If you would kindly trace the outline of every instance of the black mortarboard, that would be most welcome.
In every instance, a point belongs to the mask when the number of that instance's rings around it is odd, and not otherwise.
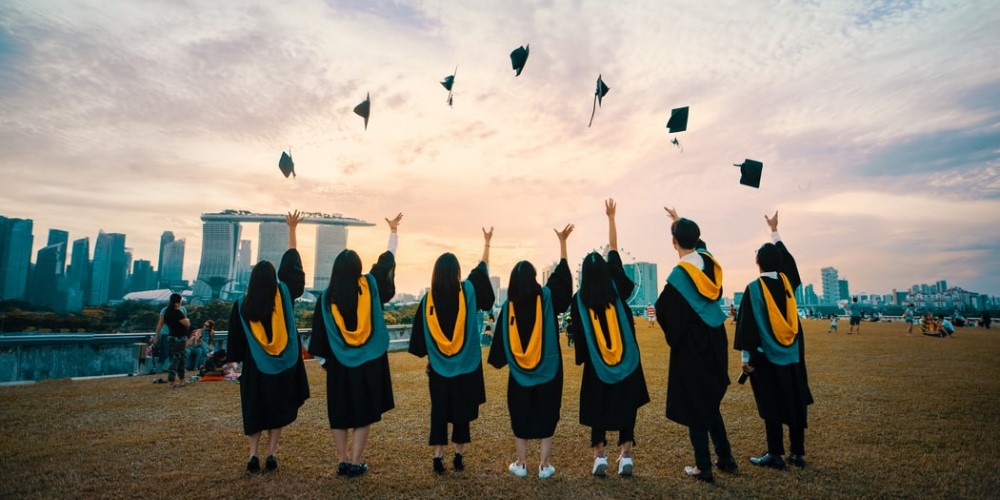
[[[512,67],[516,72],[515,76],[519,76],[523,70],[529,55],[529,49],[530,45],[525,45],[513,50],[510,55]]]
[[[589,127],[592,125],[593,118],[596,111],[596,107],[600,105],[603,97],[609,92],[610,88],[604,83],[601,75],[599,74],[596,85],[594,106],[592,112]]]
[[[370,93],[366,93],[366,99],[354,108],[354,112],[358,115],[364,118],[364,125],[366,131],[369,119],[370,113]]]
[[[740,184],[756,188],[759,188],[762,171],[763,163],[761,162],[749,159],[745,159],[744,163],[733,165],[741,168],[741,173]]]
[[[456,75],[457,75],[457,65],[453,74],[445,77],[441,83],[448,91],[448,96],[447,101],[449,106],[453,105],[452,104],[452,91]]]
[[[673,109],[671,112],[671,116],[667,123],[666,127],[668,128],[670,133],[676,133],[686,131],[689,109],[686,105],[685,107]]]
[[[291,155],[283,151],[280,158],[278,166],[280,170],[286,179],[290,174],[295,177],[294,164]]]

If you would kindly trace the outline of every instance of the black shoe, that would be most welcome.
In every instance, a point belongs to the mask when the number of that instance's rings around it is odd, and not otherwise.
[[[459,471],[463,471],[464,469],[463,455],[460,453],[456,453],[454,457],[453,464],[454,470]]]
[[[433,471],[439,475],[443,475],[445,472],[445,468],[443,464],[443,457],[433,457]]]
[[[339,462],[341,463],[338,463],[337,474],[339,476],[347,476],[349,473],[350,465],[351,464],[343,462]]]
[[[366,463],[363,463],[358,465],[352,464],[349,465],[348,473],[348,477],[356,477],[360,476],[364,474],[368,471],[368,467]]]
[[[692,478],[702,482],[712,483],[714,482],[714,478],[711,472],[700,470],[696,467],[686,466],[684,469],[685,474]]]
[[[785,462],[781,455],[774,455],[765,452],[760,457],[750,457],[750,461],[753,465],[765,467],[769,467],[779,469],[785,469]]]
[[[247,464],[246,469],[247,474],[252,474],[256,473],[260,471],[260,464],[259,460],[257,456],[252,456]]]
[[[791,454],[788,458],[788,463],[799,468],[804,468],[806,464],[805,460],[803,455],[799,455]]]
[[[717,460],[714,465],[721,471],[731,474],[738,474],[738,466],[735,460],[731,457],[726,460]]]
[[[264,472],[272,472],[278,469],[278,463],[276,457],[273,455],[271,455],[266,458],[265,464],[265,468]]]

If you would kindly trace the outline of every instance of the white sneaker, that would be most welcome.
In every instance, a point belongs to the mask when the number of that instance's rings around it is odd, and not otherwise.
[[[543,467],[539,467],[539,471],[538,474],[540,479],[545,479],[550,477],[554,475],[556,471],[555,467],[550,464],[550,465]]]
[[[597,457],[594,461],[594,464],[592,472],[594,476],[605,477],[608,465],[608,461],[606,457]]]
[[[618,475],[624,477],[632,477],[634,465],[631,457],[619,457],[618,462]]]
[[[527,473],[525,465],[523,464],[519,466],[516,461],[508,466],[508,470],[514,475],[518,477],[526,477]]]

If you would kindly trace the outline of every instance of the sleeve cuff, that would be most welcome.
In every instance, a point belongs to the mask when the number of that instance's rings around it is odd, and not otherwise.
[[[387,250],[395,256],[398,245],[398,233],[390,233],[387,248]]]
[[[781,239],[780,235],[777,231],[773,231],[771,234],[772,239],[773,243],[777,243],[777,242],[781,241]]]
[[[750,360],[750,352],[745,350],[741,351],[741,358],[743,363],[748,363]]]

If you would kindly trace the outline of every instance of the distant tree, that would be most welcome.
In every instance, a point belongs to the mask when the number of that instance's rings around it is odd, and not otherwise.
[[[214,321],[214,327],[216,331],[227,331],[229,328],[229,321],[233,306],[230,302],[216,300],[205,305],[189,308],[188,315],[193,325],[201,326],[206,321],[210,319]]]

